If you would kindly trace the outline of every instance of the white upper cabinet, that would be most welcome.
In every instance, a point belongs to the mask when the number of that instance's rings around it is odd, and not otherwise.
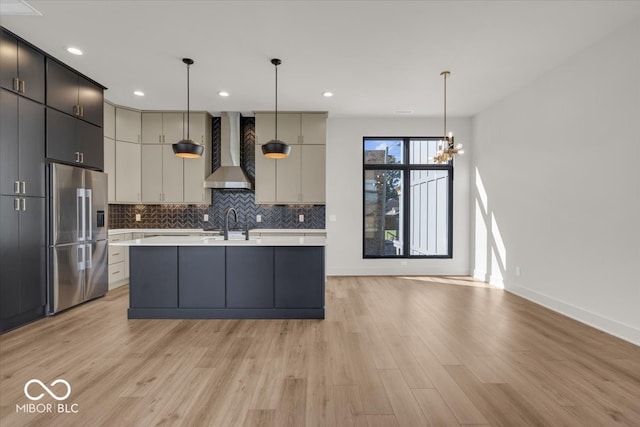
[[[104,136],[111,139],[115,139],[115,108],[112,104],[105,102],[103,112],[104,116],[103,121],[103,126]]]
[[[162,143],[173,144],[185,138],[186,136],[184,125],[183,113],[177,112],[142,112],[142,143]]]
[[[261,145],[274,138],[275,120],[274,113],[255,113],[256,151],[256,168],[255,199],[257,204],[325,204],[325,175],[326,161],[325,157],[326,131],[326,113],[278,113],[278,138],[292,147],[288,159],[277,160],[265,158],[262,154]]]
[[[115,120],[116,124],[115,129],[115,139],[119,141],[123,141],[135,143],[139,143],[141,140],[141,112],[133,110],[119,107],[115,107]]]

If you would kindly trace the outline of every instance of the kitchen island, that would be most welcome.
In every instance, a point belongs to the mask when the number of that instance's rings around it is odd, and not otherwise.
[[[128,246],[130,250],[130,304],[127,316],[132,319],[182,318],[187,319],[259,319],[324,318],[325,250],[325,238],[320,236],[265,236],[260,238],[223,240],[218,236],[158,236],[112,243],[117,246]]]

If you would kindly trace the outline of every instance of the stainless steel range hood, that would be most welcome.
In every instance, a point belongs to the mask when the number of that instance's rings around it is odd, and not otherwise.
[[[240,113],[236,112],[226,112],[221,114],[221,145],[220,150],[221,162],[221,166],[214,171],[210,176],[205,179],[204,184],[204,188],[225,189],[252,189],[251,183],[240,166]]]

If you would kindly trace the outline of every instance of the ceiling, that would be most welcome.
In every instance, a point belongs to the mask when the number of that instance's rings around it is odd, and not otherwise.
[[[279,57],[283,62],[279,69],[279,110],[328,111],[331,117],[360,116],[394,117],[399,110],[412,110],[414,116],[442,116],[443,83],[440,71],[452,70],[447,84],[449,116],[471,116],[497,102],[620,27],[640,19],[640,1],[238,1],[81,1],[29,0],[30,4],[43,16],[1,16],[1,24],[57,58],[108,87],[104,97],[117,104],[142,109],[186,109],[186,68],[180,59],[191,56],[196,62],[191,68],[191,109],[211,112],[272,110],[274,106],[274,68],[269,59]],[[86,54],[77,57],[66,52],[68,46],[80,47]],[[133,96],[134,89],[146,92],[144,97]],[[223,89],[231,94],[226,99],[217,95]],[[322,97],[324,90],[336,94],[331,98]]]

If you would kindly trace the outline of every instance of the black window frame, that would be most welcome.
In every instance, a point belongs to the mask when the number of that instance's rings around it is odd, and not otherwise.
[[[393,137],[389,136],[382,137],[376,136],[363,136],[362,143],[362,205],[362,253],[363,259],[453,259],[453,187],[454,169],[452,160],[442,164],[410,164],[410,140],[427,140],[440,141],[444,138],[440,136]],[[447,217],[448,227],[448,255],[410,255],[410,240],[411,198],[409,193],[410,183],[410,173],[417,170],[448,170],[448,213]],[[366,195],[364,189],[367,170],[399,170],[403,172],[402,210],[403,223],[402,232],[404,237],[403,242],[403,255],[366,255],[365,229]],[[402,151],[403,163],[381,164],[365,163],[366,157],[365,145],[367,140],[383,140],[402,141]]]

